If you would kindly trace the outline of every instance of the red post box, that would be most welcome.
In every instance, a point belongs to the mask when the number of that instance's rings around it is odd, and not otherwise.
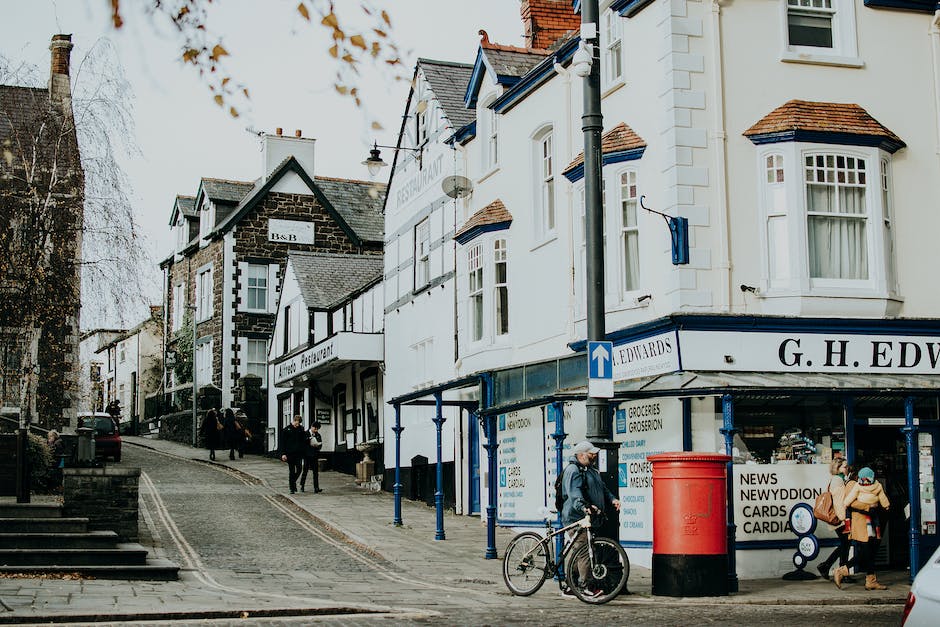
[[[652,465],[653,497],[653,528],[652,591],[654,595],[682,597],[689,596],[726,596],[729,592],[727,532],[727,481],[726,465],[731,459],[728,455],[688,452],[676,452],[647,456]]]

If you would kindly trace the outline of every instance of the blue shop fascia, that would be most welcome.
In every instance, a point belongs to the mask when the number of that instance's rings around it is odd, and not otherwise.
[[[857,467],[871,466],[893,501],[878,559],[880,566],[917,569],[938,545],[935,491],[940,398],[940,319],[876,320],[690,314],[669,316],[607,334],[613,345],[614,396],[611,400],[609,436],[616,444],[600,463],[614,478],[623,505],[616,532],[636,564],[649,564],[652,546],[652,470],[646,456],[668,450],[730,453],[728,515],[735,546],[731,577],[778,576],[792,569],[796,539],[787,518],[795,503],[812,501],[828,485],[830,459],[841,455]],[[491,526],[534,527],[542,524],[540,508],[553,502],[553,481],[572,444],[584,438],[587,361],[584,342],[577,342],[570,356],[484,372],[391,402],[404,405],[427,392],[444,396],[450,390],[472,388],[482,451],[470,475],[488,467],[495,480],[484,486],[478,498]],[[825,524],[817,532],[823,552],[836,538]],[[496,554],[488,542],[487,557]]]

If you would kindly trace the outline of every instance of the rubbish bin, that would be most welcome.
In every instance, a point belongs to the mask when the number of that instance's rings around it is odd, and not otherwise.
[[[94,436],[95,430],[87,427],[79,427],[76,429],[77,437],[77,449],[76,460],[80,465],[85,464],[90,464],[94,462],[96,454]]]
[[[652,594],[679,597],[712,596],[725,596],[729,594],[726,503],[726,465],[732,458],[726,455],[688,452],[654,454],[646,458],[652,463],[653,500]]]

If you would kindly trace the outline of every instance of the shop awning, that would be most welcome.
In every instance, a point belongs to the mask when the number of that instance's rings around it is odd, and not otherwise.
[[[340,332],[315,345],[300,352],[288,355],[272,363],[275,367],[275,385],[284,387],[317,376],[324,371],[351,362],[380,362],[384,360],[384,333],[368,333]]]
[[[930,375],[847,374],[812,373],[710,372],[683,371],[619,382],[615,384],[615,397],[680,396],[722,394],[733,392],[741,393],[750,391],[762,393],[773,391],[807,394],[816,393],[857,393],[887,395],[918,394],[940,390],[940,376]]]

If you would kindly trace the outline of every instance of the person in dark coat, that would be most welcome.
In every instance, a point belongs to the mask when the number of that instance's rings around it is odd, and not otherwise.
[[[240,438],[239,439],[238,454],[239,458],[243,458],[245,453],[251,444],[252,435],[248,428],[248,417],[243,411],[239,410],[236,414],[235,418],[239,433]]]
[[[240,426],[236,420],[234,412],[231,408],[227,408],[224,413],[223,426],[223,434],[226,448],[229,448],[229,459],[234,461],[236,448],[240,450],[243,444],[243,437],[241,433]]]
[[[205,447],[210,451],[210,460],[216,460],[215,450],[221,446],[219,422],[217,413],[215,409],[210,409],[206,414],[202,422],[200,429],[200,434],[202,435]]]
[[[302,419],[300,415],[294,415],[291,424],[283,429],[279,442],[282,461],[288,463],[289,469],[289,486],[291,494],[296,493],[297,479],[301,472],[305,451],[308,447],[309,434],[301,425]]]
[[[321,424],[315,420],[311,425],[308,431],[309,440],[304,450],[303,465],[303,470],[300,479],[300,491],[304,492],[308,471],[312,473],[312,480],[315,494],[323,491],[319,488],[319,479],[318,464],[319,456],[322,446],[322,437],[319,432]]]

